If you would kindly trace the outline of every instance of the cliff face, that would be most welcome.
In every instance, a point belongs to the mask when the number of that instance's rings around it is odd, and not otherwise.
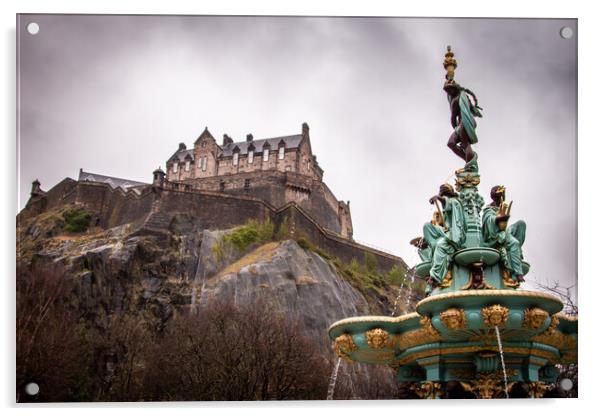
[[[114,314],[130,314],[144,320],[160,332],[176,314],[195,313],[214,300],[232,302],[236,305],[248,305],[258,300],[269,303],[274,312],[281,312],[302,326],[320,346],[326,358],[334,359],[327,336],[327,329],[334,321],[347,317],[370,314],[389,314],[399,288],[389,285],[378,291],[362,291],[352,285],[336,265],[310,249],[304,249],[296,241],[284,239],[255,242],[242,251],[224,246],[224,239],[231,231],[209,231],[196,219],[186,214],[158,216],[156,221],[137,229],[132,224],[106,229],[93,229],[79,233],[65,233],[65,212],[71,208],[66,207],[19,222],[17,232],[17,261],[20,267],[30,267],[34,263],[45,265],[60,264],[74,282],[73,292],[68,301],[91,326],[103,329]],[[355,365],[346,365],[343,370],[365,380],[367,376]]]
[[[17,257],[21,264],[36,262],[61,264],[74,277],[77,289],[73,301],[91,320],[102,326],[102,318],[112,313],[145,311],[160,327],[175,313],[184,313],[188,310],[198,308],[212,299],[247,304],[260,298],[270,301],[275,309],[299,320],[318,339],[325,340],[327,327],[337,319],[370,312],[365,298],[338,274],[334,266],[312,251],[302,249],[295,241],[289,240],[255,244],[242,254],[233,250],[218,254],[215,248],[227,232],[204,230],[201,224],[188,216],[174,216],[165,229],[132,230],[132,226],[127,225],[80,234],[70,234],[63,231],[64,222],[59,211],[34,218],[22,225],[19,231]]]

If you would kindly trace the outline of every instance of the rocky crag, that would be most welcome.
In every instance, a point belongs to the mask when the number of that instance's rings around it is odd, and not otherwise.
[[[405,300],[411,291],[398,289],[405,271],[400,268],[387,274],[379,274],[370,269],[370,259],[352,264],[344,264],[303,240],[288,239],[286,230],[275,231],[256,223],[229,230],[207,230],[200,221],[187,214],[156,214],[153,221],[146,221],[142,227],[131,224],[106,229],[90,226],[95,222],[93,216],[79,211],[85,225],[79,229],[69,222],[77,208],[70,205],[17,221],[17,262],[19,268],[30,268],[35,264],[59,264],[73,281],[74,290],[69,299],[70,306],[78,311],[89,325],[103,329],[113,314],[130,314],[144,320],[158,331],[162,330],[171,318],[179,314],[196,313],[214,299],[243,305],[262,300],[269,303],[274,311],[283,313],[300,324],[323,349],[326,358],[334,359],[327,336],[327,329],[331,323],[345,317],[370,314],[390,314],[394,304],[399,305],[397,314],[412,303]],[[349,363],[344,366],[343,373],[366,379],[361,368]],[[353,392],[354,397],[361,396],[361,392]],[[399,294],[404,300],[396,303]]]

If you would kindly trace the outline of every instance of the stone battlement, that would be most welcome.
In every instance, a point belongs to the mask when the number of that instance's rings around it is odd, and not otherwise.
[[[376,257],[378,270],[389,271],[394,265],[408,267],[401,258],[360,244],[324,227],[301,205],[294,202],[289,202],[279,207],[274,206],[264,199],[255,196],[197,189],[180,184],[166,182],[164,187],[149,185],[126,189],[101,182],[79,181],[67,178],[46,192],[37,187],[38,191],[28,202],[17,218],[18,223],[25,218],[67,205],[80,206],[95,215],[97,227],[108,228],[130,223],[140,230],[159,232],[170,225],[172,219],[175,214],[188,213],[199,219],[206,229],[227,229],[243,224],[249,220],[272,220],[277,230],[284,222],[288,227],[291,238],[307,237],[316,246],[345,262],[350,262],[354,259],[360,263],[364,262],[366,253],[371,253]]]

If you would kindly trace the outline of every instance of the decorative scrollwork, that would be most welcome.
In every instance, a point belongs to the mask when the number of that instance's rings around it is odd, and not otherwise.
[[[337,356],[347,358],[348,354],[357,350],[358,348],[354,342],[352,336],[349,334],[343,334],[338,337],[335,340],[332,347]]]
[[[460,381],[460,383],[464,389],[466,391],[473,394],[478,398],[483,399],[490,399],[503,396],[504,392],[503,373],[499,371],[484,373],[478,373],[474,379],[468,382]],[[507,385],[510,389],[516,382],[512,382]]]
[[[423,329],[426,333],[428,335],[434,337],[439,337],[439,333],[432,325],[431,319],[427,316],[425,316],[420,320],[420,324]]]
[[[441,337],[439,333],[432,325],[430,317],[425,316],[421,318],[420,322],[421,328],[416,330],[409,331],[401,335],[399,339],[399,350],[403,351],[411,347],[418,345],[440,341]]]
[[[416,385],[416,384],[411,387],[411,390],[416,394],[422,399],[435,399],[442,396],[443,392],[441,384],[442,383],[430,381],[426,381]]]
[[[533,398],[542,398],[545,394],[545,393],[553,388],[553,384],[547,384],[543,382],[539,381],[535,382],[532,382],[528,384],[528,389],[529,395]]]

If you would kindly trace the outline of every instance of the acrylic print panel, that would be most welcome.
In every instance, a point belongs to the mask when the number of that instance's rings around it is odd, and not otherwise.
[[[78,15],[18,15],[17,19],[18,89],[17,339],[16,380],[18,402],[165,401],[572,397],[577,396],[576,149],[577,20],[565,19],[494,19]]]

